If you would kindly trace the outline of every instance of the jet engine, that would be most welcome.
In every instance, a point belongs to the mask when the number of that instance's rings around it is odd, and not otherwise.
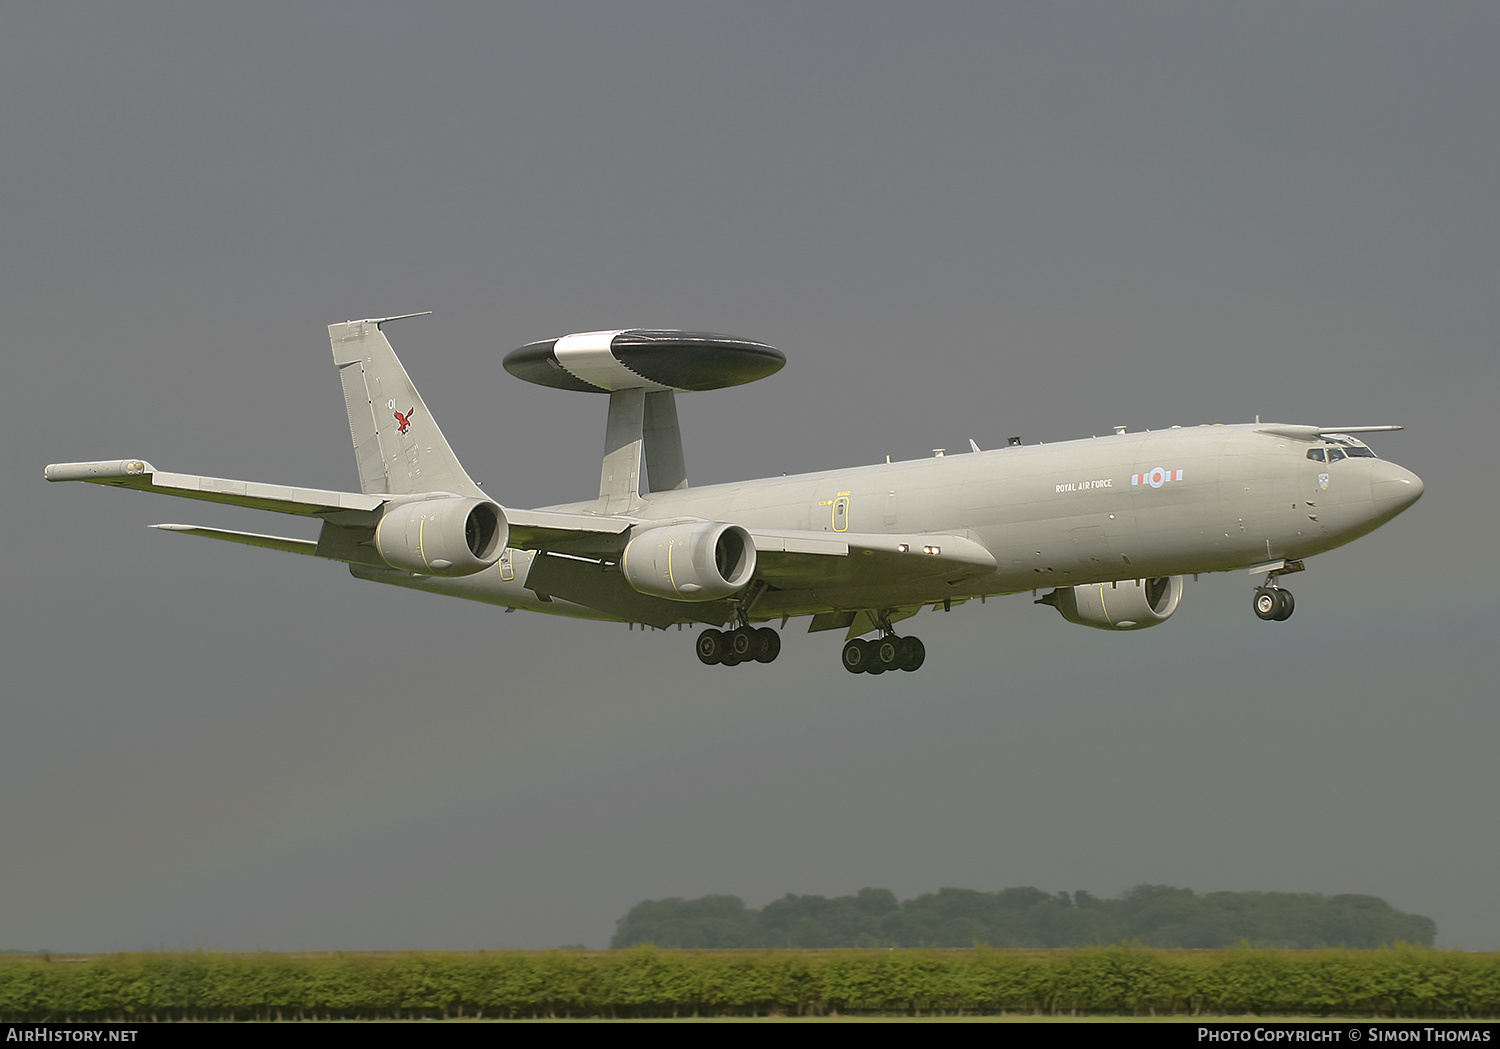
[[[452,496],[390,505],[375,528],[374,543],[380,557],[391,567],[429,576],[462,576],[474,574],[492,565],[499,559],[508,538],[508,524],[501,508],[489,500]]]
[[[1035,602],[1051,605],[1069,622],[1107,630],[1135,630],[1154,626],[1168,619],[1177,609],[1184,588],[1181,575],[1142,580],[1131,580],[1055,589]]]
[[[756,567],[756,552],[752,538],[743,527],[711,522],[692,522],[651,528],[634,536],[626,546],[620,561],[621,570],[629,585],[640,593],[674,600],[698,602],[717,600],[730,596],[750,582]]]

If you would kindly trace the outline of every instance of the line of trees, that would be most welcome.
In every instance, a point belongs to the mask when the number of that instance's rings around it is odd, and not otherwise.
[[[1281,1015],[1478,1018],[1500,1015],[1500,956],[1406,948],[1378,951],[1275,951],[1173,952],[1117,947],[1048,952],[889,950],[710,952],[696,954],[643,948],[614,952],[407,953],[393,956],[183,955],[117,955],[81,961],[0,957],[0,1022],[357,1019],[824,1015],[1045,1014],[1144,1015]]]
[[[622,948],[645,944],[677,948],[731,948],[954,947],[1061,948],[1133,942],[1159,948],[1220,948],[1246,943],[1257,946],[1305,949],[1341,946],[1365,950],[1399,942],[1432,946],[1436,924],[1427,917],[1400,912],[1374,896],[1262,892],[1216,892],[1198,895],[1191,889],[1141,884],[1114,899],[1102,899],[1085,892],[1049,894],[1034,888],[1014,888],[993,892],[948,888],[900,902],[888,889],[866,888],[851,896],[786,895],[758,910],[746,907],[740,897],[726,895],[641,901],[619,920],[611,947]]]

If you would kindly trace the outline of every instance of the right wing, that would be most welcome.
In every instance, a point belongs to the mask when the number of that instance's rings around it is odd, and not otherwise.
[[[893,583],[952,582],[996,571],[995,557],[982,544],[958,535],[837,533],[751,528],[750,533],[756,545],[757,575],[780,589],[808,589],[886,585]]]

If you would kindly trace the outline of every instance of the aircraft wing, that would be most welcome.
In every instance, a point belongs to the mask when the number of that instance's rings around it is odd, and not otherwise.
[[[1362,425],[1338,427],[1299,425],[1278,425],[1261,426],[1258,432],[1308,441],[1316,441],[1320,436],[1344,434],[1399,431],[1405,428],[1400,425]]]
[[[995,572],[997,565],[993,555],[980,543],[958,535],[872,534],[749,529],[757,551],[757,575],[783,590],[899,582],[952,581]]]
[[[311,556],[316,556],[318,544],[314,541],[182,524],[163,523],[149,526],[155,529],[182,534],[188,534]]]
[[[782,590],[961,579],[993,572],[997,564],[989,551],[977,542],[958,535],[892,535],[749,528],[757,553],[757,575]],[[44,470],[47,481],[75,480],[320,519],[345,529],[374,528],[385,496],[304,488],[159,471],[144,459],[52,464]],[[624,517],[548,510],[504,509],[509,528],[509,547],[606,560],[617,559],[634,528],[657,523]],[[293,552],[363,562],[367,557],[354,550],[343,551],[302,540],[186,525],[164,525],[164,530]]]
[[[628,518],[541,510],[522,510],[506,507],[505,513],[509,528],[508,544],[511,548],[562,553],[583,557],[614,558],[623,550],[629,530],[633,524],[641,523]]]
[[[380,508],[384,500],[377,496],[172,473],[158,470],[150,463],[138,458],[114,461],[56,464],[45,467],[44,475],[48,481],[77,480],[302,516],[323,517],[352,511],[354,515],[371,514]]]
[[[373,514],[388,500],[380,495],[303,488],[166,472],[141,459],[120,460],[47,465],[43,474],[48,481],[75,480],[309,517],[351,514],[343,523],[354,524],[359,513]],[[522,549],[562,549],[574,545],[597,547],[599,553],[618,552],[620,544],[606,538],[621,535],[637,522],[627,518],[542,510],[505,509],[513,546]]]
[[[747,528],[756,549],[756,578],[781,591],[854,594],[915,586],[919,593],[933,582],[951,582],[995,571],[996,561],[982,545],[961,536],[853,534]],[[538,593],[593,608],[619,618],[664,628],[686,617],[722,625],[733,616],[728,602],[683,603],[636,592],[619,572],[600,562],[615,561],[628,536],[631,523],[648,528],[655,522],[544,511],[516,512],[524,538],[517,542],[512,524],[512,546],[572,556],[540,556],[532,562],[525,585]],[[877,628],[870,613],[836,612],[811,629],[850,628],[852,637]],[[889,615],[893,621],[914,614],[926,599],[919,599]]]
[[[303,488],[166,472],[139,458],[105,461],[47,465],[43,475],[50,481],[81,481],[307,517],[316,517],[346,529],[373,529],[386,496]],[[510,547],[608,559],[619,556],[634,520],[626,518],[543,510],[505,510]],[[308,541],[186,525],[155,525],[162,530],[293,552],[374,564],[354,549],[335,549]]]

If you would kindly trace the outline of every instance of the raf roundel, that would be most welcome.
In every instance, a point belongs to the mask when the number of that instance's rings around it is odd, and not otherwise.
[[[654,391],[702,391],[744,384],[770,376],[785,366],[785,355],[769,345],[712,333],[650,329],[630,329],[584,333],[530,343],[506,355],[502,365],[514,376],[539,385],[585,392],[611,392],[630,389]]]
[[[1154,489],[1160,488],[1165,483],[1173,481],[1182,481],[1184,472],[1180,469],[1165,469],[1159,466],[1146,473],[1132,474],[1131,484],[1148,486]]]

